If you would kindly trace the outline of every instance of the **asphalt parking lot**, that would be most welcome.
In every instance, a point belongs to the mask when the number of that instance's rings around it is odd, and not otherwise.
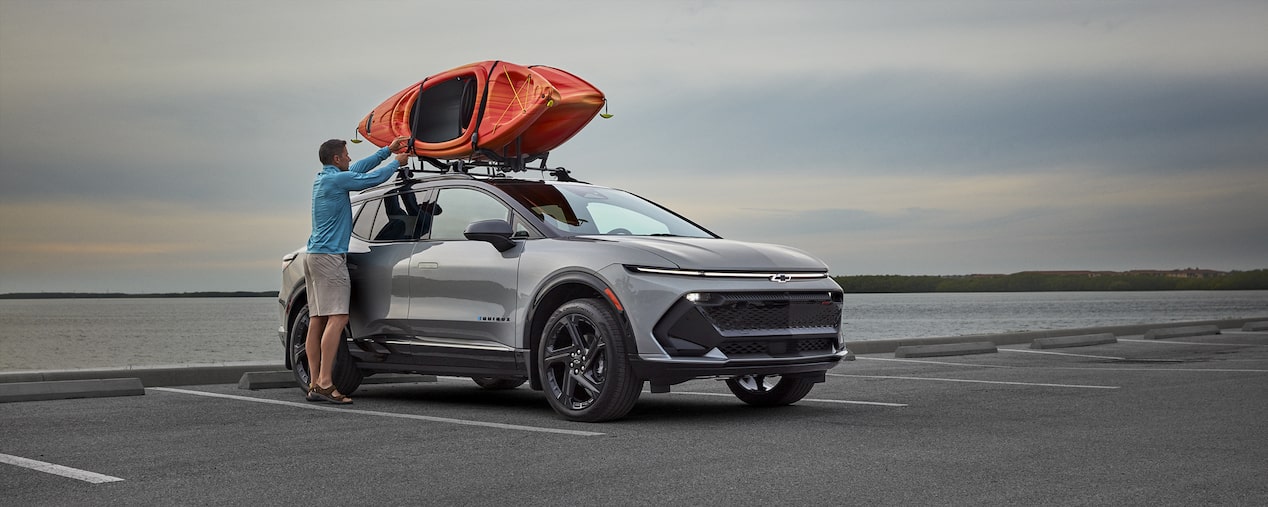
[[[298,389],[243,390],[229,384],[146,389],[144,396],[25,402],[0,405],[0,497],[6,505],[213,504],[651,505],[1039,504],[1268,505],[1268,439],[1261,428],[1268,417],[1268,333],[1225,330],[1223,334],[1158,340],[1123,335],[1113,344],[1045,350],[1010,344],[991,354],[909,359],[873,353],[832,369],[827,380],[793,407],[753,409],[736,400],[721,382],[704,380],[678,385],[670,394],[645,394],[627,419],[600,425],[559,420],[540,394],[525,387],[505,392],[483,391],[466,379],[442,378],[436,383],[364,385],[351,407],[306,403]]]

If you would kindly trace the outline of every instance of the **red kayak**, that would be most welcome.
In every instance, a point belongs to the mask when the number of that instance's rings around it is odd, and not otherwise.
[[[443,159],[469,158],[479,149],[499,150],[519,136],[542,114],[559,100],[559,94],[548,81],[526,67],[502,61],[483,61],[455,68],[429,77],[397,93],[378,106],[359,123],[358,132],[375,145],[386,146],[398,136],[412,137],[417,155]]]
[[[397,93],[374,109],[358,126],[358,132],[377,146],[385,146],[398,136],[413,137],[417,155],[441,159],[486,158],[478,151],[483,150],[508,158],[518,155],[540,155],[557,147],[572,137],[590,122],[604,104],[605,99],[601,91],[577,76],[556,68],[541,66],[526,67],[499,61],[484,61],[463,66],[431,76]]]
[[[571,138],[592,121],[605,103],[605,96],[600,90],[579,77],[560,69],[546,66],[535,65],[528,68],[549,81],[560,94],[560,99],[536,120],[522,135],[518,152],[528,155],[537,155],[551,151]],[[514,150],[515,145],[507,145],[508,150]]]

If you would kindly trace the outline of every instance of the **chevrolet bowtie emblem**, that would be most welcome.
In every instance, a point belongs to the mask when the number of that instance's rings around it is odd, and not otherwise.
[[[786,274],[779,274],[771,275],[770,280],[778,283],[785,283],[791,280],[793,278]]]

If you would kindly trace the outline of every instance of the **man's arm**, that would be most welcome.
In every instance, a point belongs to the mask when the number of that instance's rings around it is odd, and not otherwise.
[[[356,162],[349,166],[349,172],[356,173],[365,173],[378,166],[391,155],[388,146],[380,149],[373,154]]]
[[[351,169],[346,172],[341,172],[334,175],[339,186],[349,191],[355,191],[362,190],[376,186],[388,180],[400,166],[400,161],[393,161],[393,163],[384,164],[376,169],[371,170],[364,172],[353,172]],[[386,148],[379,151],[386,151]]]
[[[389,157],[392,153],[400,150],[408,141],[407,137],[402,136],[397,138],[388,146],[380,149],[370,156],[356,162],[349,167],[349,172],[358,173],[366,173],[377,166]]]

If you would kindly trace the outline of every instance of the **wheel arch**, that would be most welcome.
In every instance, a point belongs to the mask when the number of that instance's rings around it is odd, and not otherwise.
[[[286,369],[293,369],[294,366],[291,357],[291,350],[293,346],[293,328],[295,320],[303,309],[307,302],[306,289],[302,287],[294,293],[287,302],[286,331],[286,337],[284,349],[284,365]]]
[[[524,329],[524,341],[529,351],[529,373],[530,387],[535,390],[542,390],[540,373],[538,366],[538,347],[546,324],[553,312],[565,303],[576,299],[593,298],[600,299],[619,316],[619,324],[625,331],[625,339],[629,350],[636,351],[628,316],[618,302],[614,303],[615,296],[608,283],[595,274],[576,271],[555,274],[540,286],[527,312],[528,320]]]

